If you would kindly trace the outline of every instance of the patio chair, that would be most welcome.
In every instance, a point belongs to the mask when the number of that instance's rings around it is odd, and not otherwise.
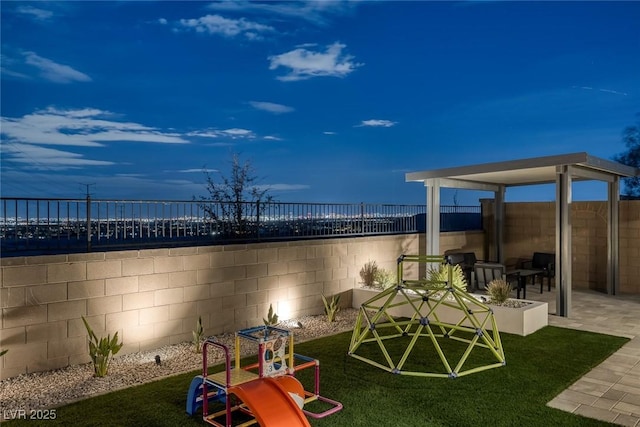
[[[540,293],[543,293],[544,278],[547,278],[548,291],[551,291],[551,279],[555,277],[555,254],[553,253],[534,252],[532,259],[524,261],[522,264],[522,269],[540,270],[540,272],[534,276],[534,284],[537,277],[540,277]]]
[[[506,279],[506,268],[503,264],[493,263],[476,263],[473,267],[474,274],[475,278],[475,285],[474,290],[484,290],[487,285],[493,280],[498,279]]]
[[[454,252],[446,255],[452,265],[460,265],[465,276],[466,281],[468,286],[471,287],[472,285],[472,273],[474,269],[474,266],[478,261],[474,252]]]
[[[512,288],[517,291],[517,298],[520,298],[520,290],[524,284],[520,279],[519,273],[507,273],[505,265],[497,263],[491,263],[479,262],[474,265],[475,285],[475,290],[484,290],[489,283],[493,280],[497,280],[501,279],[512,285]],[[515,288],[513,285],[515,282]],[[526,292],[524,296],[526,297]]]

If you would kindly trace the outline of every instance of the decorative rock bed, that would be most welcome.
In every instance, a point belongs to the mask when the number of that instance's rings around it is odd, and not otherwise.
[[[117,356],[112,360],[108,376],[101,378],[94,377],[92,363],[72,366],[58,370],[21,375],[0,381],[0,400],[3,410],[0,419],[10,411],[23,410],[27,411],[58,407],[83,399],[132,386],[146,383],[165,377],[201,369],[202,365],[202,355],[195,352],[193,343],[182,343],[148,351]],[[298,343],[346,331],[352,330],[358,313],[356,309],[347,308],[339,311],[335,321],[331,323],[327,322],[325,315],[307,316],[282,322],[277,326],[293,330],[295,343]],[[233,351],[235,344],[234,333],[215,336]],[[241,349],[241,354],[245,356],[255,354],[256,349],[248,346]],[[160,356],[161,364],[156,364],[156,355]],[[185,396],[189,384],[185,384]]]

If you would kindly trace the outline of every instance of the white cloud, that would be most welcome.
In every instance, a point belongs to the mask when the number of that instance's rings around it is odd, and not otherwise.
[[[336,135],[336,132],[330,131],[324,131],[323,134],[328,135]]]
[[[31,6],[21,6],[16,9],[17,12],[34,18],[38,20],[45,21],[53,17],[53,12]]]
[[[266,111],[271,113],[278,114],[287,113],[295,111],[294,107],[290,107],[285,105],[275,103],[258,101],[250,101],[249,104],[256,109]]]
[[[397,124],[397,122],[392,121],[388,120],[372,119],[368,120],[363,120],[360,125],[357,126],[360,127],[391,127]]]
[[[222,130],[221,132],[226,135],[230,136],[233,138],[254,138],[255,134],[251,131],[246,129],[236,128],[232,128],[230,129]]]
[[[624,96],[628,96],[628,94],[627,93],[614,90],[608,89],[598,89],[602,92],[615,94]]]
[[[600,88],[596,88],[598,89],[588,86],[582,86],[578,88],[580,89],[587,90],[596,90],[602,92],[608,93],[625,96],[628,96],[628,93],[610,89]],[[574,88],[577,86],[573,86]]]
[[[197,168],[199,169],[193,168],[192,169],[188,169],[180,170],[176,171],[179,173],[204,173],[202,172],[211,173],[218,172],[218,170],[217,169]]]
[[[24,164],[28,164],[30,168],[41,170],[57,170],[89,166],[106,166],[114,164],[114,162],[87,159],[79,154],[30,144],[10,143],[11,144],[2,143],[2,149],[3,155],[9,157],[12,162]]]
[[[289,73],[283,76],[276,77],[280,81],[292,81],[303,80],[315,77],[331,76],[332,77],[344,77],[352,72],[364,64],[353,62],[354,56],[343,54],[342,50],[346,47],[346,45],[336,42],[326,47],[326,51],[322,52],[313,51],[305,48],[299,47],[291,51],[278,55],[267,57],[270,61],[269,69],[273,70],[282,67],[290,69]]]
[[[257,40],[262,38],[261,34],[273,32],[274,28],[270,26],[246,20],[245,18],[235,19],[230,19],[217,15],[208,15],[194,19],[182,19],[178,22],[182,27],[195,30],[196,32],[220,35],[231,38],[241,35],[250,40]]]
[[[225,0],[214,2],[208,5],[208,9],[230,13],[235,12],[277,15],[281,17],[297,19],[302,19],[320,25],[325,25],[329,21],[328,17],[332,15],[342,15],[356,8],[357,2],[345,1],[312,0],[306,1],[274,2],[258,2],[242,0]]]
[[[225,137],[235,139],[251,139],[256,137],[255,133],[251,130],[238,128],[232,128],[223,130],[210,129],[199,131],[193,131],[186,134],[188,136],[192,136],[208,138],[214,138]]]
[[[277,141],[281,141],[283,140],[282,138],[271,135],[267,135],[269,136],[266,136],[262,139],[269,140]]]
[[[160,18],[156,21],[160,24],[163,25],[167,25],[168,23],[167,19],[163,18]]]
[[[102,147],[109,143],[122,141],[176,144],[189,143],[178,134],[163,132],[155,128],[132,122],[115,121],[112,113],[93,108],[66,110],[51,107],[18,118],[0,117],[3,160],[9,160],[15,163],[28,164],[34,168],[54,170],[88,166],[109,166],[114,162],[88,159],[81,154],[43,146]]]
[[[107,120],[114,115],[109,112],[91,108],[71,110],[63,110],[51,107],[18,118],[0,117],[2,137],[11,141],[28,144],[72,146],[98,147],[107,142],[124,141],[137,142],[170,143],[188,143],[180,135],[173,133],[165,133],[157,129],[136,123]]]
[[[25,62],[27,64],[35,67],[40,70],[40,75],[46,79],[56,83],[70,83],[75,81],[80,82],[88,82],[92,80],[89,76],[67,65],[59,64],[49,59],[40,56],[33,52],[24,52]]]

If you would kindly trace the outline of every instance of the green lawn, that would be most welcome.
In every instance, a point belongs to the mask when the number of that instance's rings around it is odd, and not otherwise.
[[[547,402],[623,345],[628,339],[618,337],[552,327],[547,327],[527,337],[501,334],[508,365],[455,379],[394,375],[347,356],[351,332],[296,345],[295,352],[320,359],[321,369],[321,394],[344,404],[344,410],[325,419],[309,421],[314,427],[335,426],[388,426],[392,427],[443,426],[591,426],[608,424],[545,407]],[[89,399],[59,408],[56,420],[39,422],[18,420],[7,422],[6,427],[26,425],[113,426],[186,426],[204,424],[200,416],[188,417],[185,413],[186,392],[194,372]],[[413,371],[425,367],[438,368],[437,356],[426,340],[418,346],[407,363]],[[402,350],[406,344],[400,338],[389,345],[391,352]],[[481,363],[485,355],[476,351],[468,363]],[[310,380],[311,370],[300,372],[299,378],[306,384]],[[453,342],[451,351],[458,351]]]

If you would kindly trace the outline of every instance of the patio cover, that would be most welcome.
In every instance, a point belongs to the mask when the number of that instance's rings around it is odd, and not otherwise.
[[[572,181],[589,180],[596,180],[608,182],[608,232],[607,293],[613,295],[619,292],[619,241],[618,237],[619,219],[619,194],[620,178],[640,175],[640,170],[622,164],[592,156],[585,152],[567,154],[491,163],[407,173],[405,177],[406,182],[423,182],[427,191],[427,224],[426,228],[427,254],[439,254],[440,216],[440,193],[441,187],[488,191],[495,193],[495,237],[497,252],[496,256],[499,262],[504,263],[504,195],[507,187],[552,183],[556,183],[556,314],[566,317],[570,317],[571,303],[571,205],[572,201],[571,188]]]

